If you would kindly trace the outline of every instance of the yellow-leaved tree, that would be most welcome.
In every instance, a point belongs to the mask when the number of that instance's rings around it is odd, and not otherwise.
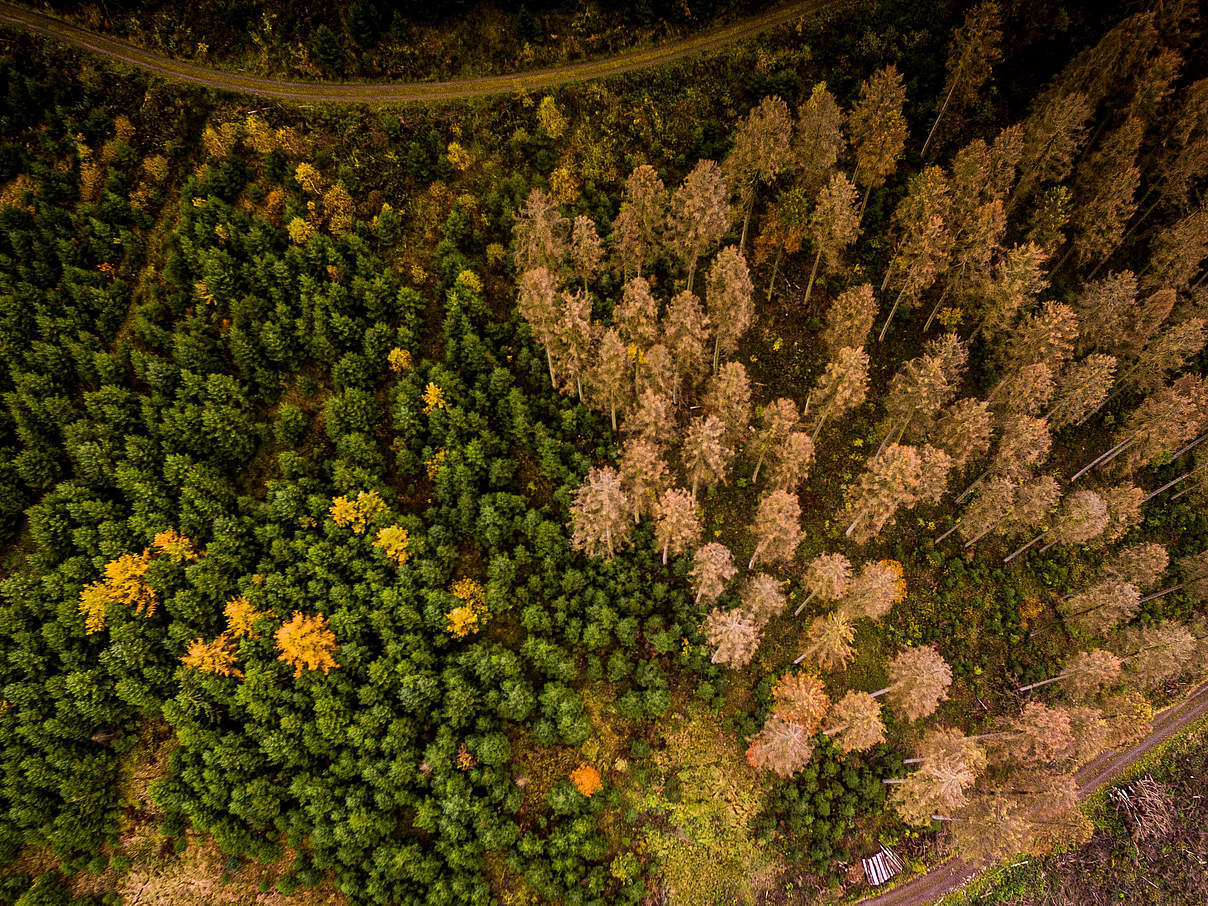
[[[387,357],[388,364],[392,373],[399,374],[412,368],[413,361],[411,353],[404,349],[396,347],[390,350]]]
[[[145,581],[144,577],[152,561],[152,554],[149,548],[138,554],[124,554],[106,564],[102,581],[92,583],[81,590],[78,603],[79,610],[85,616],[85,631],[90,634],[105,628],[106,605],[110,602],[130,607],[143,616],[152,616],[158,605],[158,597],[154,588]]]
[[[478,631],[489,616],[486,603],[485,591],[480,583],[470,578],[463,578],[454,583],[451,589],[452,594],[464,603],[445,614],[449,624],[449,632],[456,638],[462,638]]]
[[[94,582],[85,587],[80,593],[79,604],[79,609],[85,618],[85,630],[87,634],[98,632],[105,627],[105,609],[109,599],[108,591],[104,582]]]
[[[441,387],[433,382],[428,382],[422,395],[425,405],[423,412],[428,415],[435,410],[447,408],[447,403]]]
[[[379,531],[374,541],[374,546],[381,548],[388,559],[397,566],[403,566],[410,557],[409,546],[409,532],[396,524],[384,528]]]
[[[243,677],[242,672],[235,666],[236,654],[235,639],[226,632],[209,642],[199,638],[191,643],[186,654],[180,659],[185,666],[204,672],[229,677]]]
[[[295,611],[290,620],[286,621],[276,632],[275,639],[279,652],[278,659],[286,662],[295,668],[295,677],[300,676],[303,669],[322,670],[326,675],[330,668],[339,666],[333,655],[337,643],[334,633],[329,627],[325,615],[307,616]]]
[[[346,232],[352,228],[355,222],[356,216],[355,204],[350,194],[341,184],[337,183],[330,188],[323,196],[323,208],[327,221],[328,228],[332,234],[338,235]]]
[[[167,555],[173,563],[194,562],[200,558],[193,541],[175,530],[170,529],[157,534],[153,541],[153,548],[158,552]]]
[[[363,534],[372,520],[387,508],[377,491],[360,491],[355,499],[344,496],[334,498],[328,513],[338,526],[350,529],[355,535]]]
[[[245,636],[254,637],[254,623],[261,618],[274,616],[271,611],[259,611],[242,595],[231,598],[225,605],[224,612],[228,626],[227,633],[234,638],[239,638]]]

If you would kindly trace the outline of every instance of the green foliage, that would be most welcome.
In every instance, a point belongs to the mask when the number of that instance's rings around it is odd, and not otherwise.
[[[808,862],[815,870],[823,869],[836,857],[847,858],[848,854],[836,849],[844,835],[852,828],[858,816],[875,812],[885,801],[885,787],[881,779],[894,764],[882,745],[862,754],[850,753],[842,755],[828,737],[819,735],[813,758],[807,766],[790,780],[777,786],[757,824],[767,840],[782,837],[789,859]]]

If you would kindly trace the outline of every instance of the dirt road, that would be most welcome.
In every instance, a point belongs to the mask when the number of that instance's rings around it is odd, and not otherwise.
[[[1082,767],[1075,775],[1080,798],[1086,798],[1163,742],[1208,714],[1208,682],[1196,688],[1185,700],[1164,709],[1155,716],[1151,733],[1133,746],[1124,750],[1107,752]],[[954,858],[897,888],[861,901],[859,906],[930,906],[977,874],[979,868]]]
[[[601,60],[514,74],[425,83],[312,83],[284,81],[220,71],[151,52],[121,40],[98,35],[61,20],[0,2],[0,25],[19,28],[72,44],[92,53],[161,75],[214,89],[284,100],[326,103],[381,103],[453,100],[533,90],[639,70],[712,51],[802,16],[840,5],[845,0],[802,0],[746,20],[655,48],[634,51]],[[1155,747],[1208,713],[1208,683],[1197,688],[1188,698],[1156,715],[1151,735],[1125,751],[1106,753],[1085,766],[1075,775],[1083,799]],[[977,867],[952,859],[905,884],[861,902],[861,906],[930,906],[977,873]]]
[[[0,25],[18,28],[72,44],[92,53],[164,76],[210,88],[282,100],[324,103],[384,103],[453,100],[544,89],[561,84],[572,83],[649,68],[718,49],[800,17],[840,5],[845,0],[799,0],[763,14],[657,47],[632,51],[604,59],[527,72],[427,83],[312,83],[271,79],[214,69],[169,57],[134,45],[126,41],[96,34],[67,22],[0,1]]]

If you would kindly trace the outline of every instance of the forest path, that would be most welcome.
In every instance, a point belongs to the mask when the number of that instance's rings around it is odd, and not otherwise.
[[[1079,798],[1085,799],[1155,748],[1208,714],[1208,682],[1197,687],[1184,699],[1160,711],[1154,718],[1151,733],[1125,750],[1106,752],[1082,767],[1075,775]],[[859,906],[931,906],[976,875],[981,869],[959,859],[950,859],[903,885],[859,902]]]
[[[0,1],[0,26],[15,27],[65,42],[97,55],[167,77],[214,89],[283,100],[322,103],[381,103],[446,101],[537,90],[658,66],[717,49],[810,14],[838,5],[845,0],[800,0],[762,14],[656,47],[630,51],[602,59],[525,72],[434,82],[364,83],[315,83],[272,79],[210,68],[150,51],[123,40],[98,34],[59,19]]]

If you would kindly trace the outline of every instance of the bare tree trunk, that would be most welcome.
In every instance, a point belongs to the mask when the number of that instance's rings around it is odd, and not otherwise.
[[[884,341],[886,335],[890,324],[906,291],[906,286],[903,286],[894,303],[878,336],[878,342]]]
[[[935,120],[927,136],[920,152],[920,157],[925,158],[927,149],[932,138],[955,90],[960,69],[953,76],[953,83],[946,96],[938,112]]]
[[[885,687],[875,692],[870,694],[870,697],[877,698],[893,690],[894,686],[888,686],[890,687]]]
[[[802,611],[810,602],[816,593],[811,591],[804,601],[800,604],[794,612],[793,616],[799,616]]]
[[[612,427],[613,432],[616,433],[617,429],[616,410],[615,403],[610,403],[610,411]]]
[[[949,529],[933,540],[933,546],[940,543],[959,529],[959,521],[949,528]]]
[[[749,224],[752,214],[757,187],[757,183],[752,186],[746,205],[746,211],[740,238],[740,247],[739,251],[745,255],[745,244],[748,233]]]
[[[1199,466],[1168,482],[1157,489],[1151,492],[1142,499],[1141,504],[1148,502],[1149,500],[1175,485],[1194,475],[1205,468],[1208,468],[1208,461],[1203,465]]]
[[[807,304],[811,295],[822,252],[820,247],[816,254],[811,271],[803,303]]]
[[[924,335],[928,331],[934,319],[939,311],[949,292],[949,288],[945,285],[945,289],[933,307],[925,323],[923,330]]]
[[[664,544],[662,555],[662,562],[665,567],[667,565],[669,546],[669,538]]]
[[[758,475],[766,454],[768,445],[766,442],[761,445],[760,451],[754,471],[751,480],[753,485],[757,480]]]
[[[811,441],[815,441],[820,432],[827,417],[834,403],[834,395],[827,404],[820,415],[819,420],[811,437]]]
[[[778,271],[784,255],[784,250],[782,245],[778,245],[777,252],[769,282],[767,293],[767,300],[769,303],[772,299],[775,281],[778,274]]]
[[[1088,471],[1098,466],[1109,462],[1121,453],[1130,444],[1136,440],[1137,435],[1133,435],[1095,459],[1074,475],[1069,481],[1070,485]]]
[[[713,358],[713,374],[715,375],[718,373],[720,348],[720,332],[715,337],[715,344]]]
[[[1019,687],[1017,691],[1022,692],[1026,692],[1058,681],[1079,671],[1066,671],[1055,676],[1044,680]]]
[[[1181,583],[1178,585],[1166,588],[1141,598],[1139,603],[1143,604],[1184,588],[1186,583]]]
[[[1134,218],[1131,224],[1120,239],[1121,246],[1152,213],[1161,202],[1160,198]],[[1115,250],[1103,258],[1087,278],[1088,281],[1094,278],[1102,267],[1108,263]],[[1154,190],[1150,187],[1137,204],[1138,209],[1147,200]]]
[[[1172,455],[1171,460],[1176,460],[1184,454],[1195,447],[1206,439],[1208,439],[1208,432],[1206,432],[1189,443]]]
[[[553,365],[552,364],[552,357],[548,348],[546,349],[547,355],[547,361],[552,388],[557,389],[556,379]]]
[[[1007,556],[1003,561],[1004,564],[1008,563],[1013,559],[1024,552],[1042,538],[1045,533],[1041,532],[1025,544]]]
[[[962,502],[981,482],[989,473],[989,470],[986,470],[974,480],[956,500],[955,503],[958,504]]]
[[[963,548],[967,549],[971,547],[993,531],[1007,516],[1004,516],[995,522],[989,527],[974,537],[968,540],[964,543]]]
[[[858,214],[857,226],[858,228],[862,220],[863,216],[868,199],[871,192],[871,184],[866,187],[866,191],[861,203]]]
[[[1171,498],[1171,502],[1175,501],[1194,490],[1195,490],[1195,485],[1193,485],[1188,487],[1184,488],[1175,494]]]
[[[1073,241],[1070,241],[1067,250],[1049,272],[1050,281],[1054,274],[1056,274],[1071,256],[1074,253],[1075,249]]]

